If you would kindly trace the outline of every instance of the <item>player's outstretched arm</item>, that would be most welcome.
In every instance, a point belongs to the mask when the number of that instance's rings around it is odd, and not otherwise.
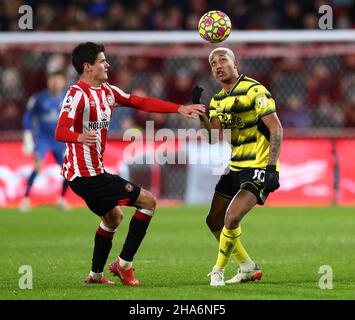
[[[184,116],[188,118],[193,118],[197,115],[203,114],[205,111],[205,106],[201,104],[184,105],[180,105],[170,102],[156,98],[150,97],[143,97],[131,95],[128,101],[130,106],[147,112],[170,113],[179,113]]]
[[[115,101],[118,105],[122,105],[131,107],[142,110],[147,112],[168,113],[179,113],[185,117],[190,118],[194,118],[198,115],[202,115],[205,111],[205,106],[199,103],[190,105],[181,105],[167,101],[152,97],[143,97],[135,95],[130,95],[125,93],[117,87],[112,85],[108,85],[111,89],[113,93]]]
[[[201,116],[205,114],[205,106],[201,104],[192,104],[190,105],[181,105],[178,109],[178,113],[179,113],[185,117],[188,118],[196,118],[197,115]]]

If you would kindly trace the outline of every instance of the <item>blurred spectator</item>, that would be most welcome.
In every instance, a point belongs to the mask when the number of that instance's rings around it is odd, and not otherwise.
[[[322,128],[340,128],[344,126],[344,121],[345,121],[343,112],[340,107],[335,105],[331,101],[330,95],[326,93],[322,93],[319,97],[319,101],[317,107],[312,110],[312,126]]]
[[[280,116],[283,127],[288,128],[306,128],[310,127],[311,123],[309,115],[309,111],[303,103],[301,97],[296,95],[292,95],[287,98],[286,104],[280,108]]]
[[[5,101],[18,102],[22,101],[24,93],[20,71],[14,68],[5,68],[2,72],[0,78],[1,85],[0,88],[0,99]]]
[[[353,55],[345,55],[343,58],[343,68],[341,80],[341,98],[348,104],[353,104],[355,101],[355,93],[354,89],[355,85],[355,54],[351,54]]]
[[[184,104],[191,102],[191,93],[192,83],[193,81],[191,72],[188,69],[182,68],[178,70],[176,74],[169,83],[168,92],[168,99],[169,101],[173,101],[177,103]]]
[[[34,31],[67,30],[77,31],[86,30],[195,30],[200,18],[206,11],[217,8],[228,13],[235,29],[318,29],[318,7],[328,3],[324,0],[304,1],[259,0],[255,1],[239,0],[220,1],[216,0],[123,0],[119,1],[107,0],[50,1],[28,0],[1,1],[0,8],[0,27],[2,31],[18,30],[18,6],[27,3],[33,7],[35,16]],[[272,44],[264,45],[258,53],[258,45],[237,45],[243,54],[239,58],[242,72],[260,81],[269,88],[277,102],[285,127],[329,127],[354,126],[355,93],[353,89],[355,85],[355,54],[326,52],[312,54],[312,50],[327,46],[310,44],[301,48],[298,44],[276,46]],[[113,52],[108,49],[107,57],[110,64],[110,82],[128,93],[136,92],[180,103],[190,103],[191,89],[197,82],[206,89],[201,100],[208,105],[210,98],[219,88],[211,78],[210,67],[205,57],[168,53],[186,51],[185,43],[158,47],[126,45],[118,47],[115,43]],[[18,47],[0,49],[0,109],[8,118],[23,113],[24,101],[34,92],[45,87],[45,73],[58,69],[66,70],[70,85],[78,80],[70,61],[69,49],[61,44],[59,54],[56,45],[47,49],[43,46],[22,50]],[[111,127],[112,131],[119,133],[132,126],[145,127],[145,120],[154,119],[157,128],[165,126],[176,128],[192,126],[177,115],[147,115],[123,106],[114,111]],[[335,27],[355,28],[355,0],[332,0],[328,2],[333,8]],[[10,124],[2,119],[2,128],[20,129],[15,120]],[[262,57],[262,50],[272,54]]]
[[[290,2],[286,2],[284,9],[283,24],[283,28],[286,29],[302,29],[302,11],[299,2],[293,1],[288,1]]]
[[[0,120],[0,130],[14,130],[14,128],[18,128],[17,129],[21,128],[22,124],[22,114],[19,109],[16,103],[12,102],[5,102],[0,104],[0,111],[1,115]]]
[[[47,31],[55,29],[54,24],[56,17],[57,12],[56,14],[55,8],[47,3],[43,3],[38,6],[36,12],[35,10],[34,24],[34,28],[39,31]]]
[[[353,127],[351,128],[355,128],[355,101],[351,104],[347,105],[344,109],[344,126],[348,128]]]
[[[339,85],[337,77],[331,74],[327,66],[319,62],[315,67],[313,73],[308,77],[307,84],[307,103],[311,108],[316,107],[320,104],[319,100],[322,95],[327,94],[328,99],[333,102],[339,99],[339,91],[338,87]]]

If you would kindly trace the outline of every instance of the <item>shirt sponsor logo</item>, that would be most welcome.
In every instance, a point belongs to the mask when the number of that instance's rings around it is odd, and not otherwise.
[[[102,121],[98,122],[94,121],[89,121],[89,130],[94,130],[109,129],[109,127],[110,121]]]

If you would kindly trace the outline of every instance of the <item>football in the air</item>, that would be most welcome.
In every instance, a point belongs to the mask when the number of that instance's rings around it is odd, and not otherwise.
[[[198,24],[198,30],[201,37],[205,40],[211,43],[219,43],[223,41],[228,37],[231,32],[231,23],[230,18],[223,12],[218,10],[214,10],[206,13],[202,16]]]

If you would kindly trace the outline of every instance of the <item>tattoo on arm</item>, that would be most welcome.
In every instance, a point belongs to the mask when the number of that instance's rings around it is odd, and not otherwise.
[[[270,134],[270,143],[269,160],[269,164],[276,165],[278,159],[280,154],[282,137],[282,133],[281,128],[278,128],[276,131]]]

